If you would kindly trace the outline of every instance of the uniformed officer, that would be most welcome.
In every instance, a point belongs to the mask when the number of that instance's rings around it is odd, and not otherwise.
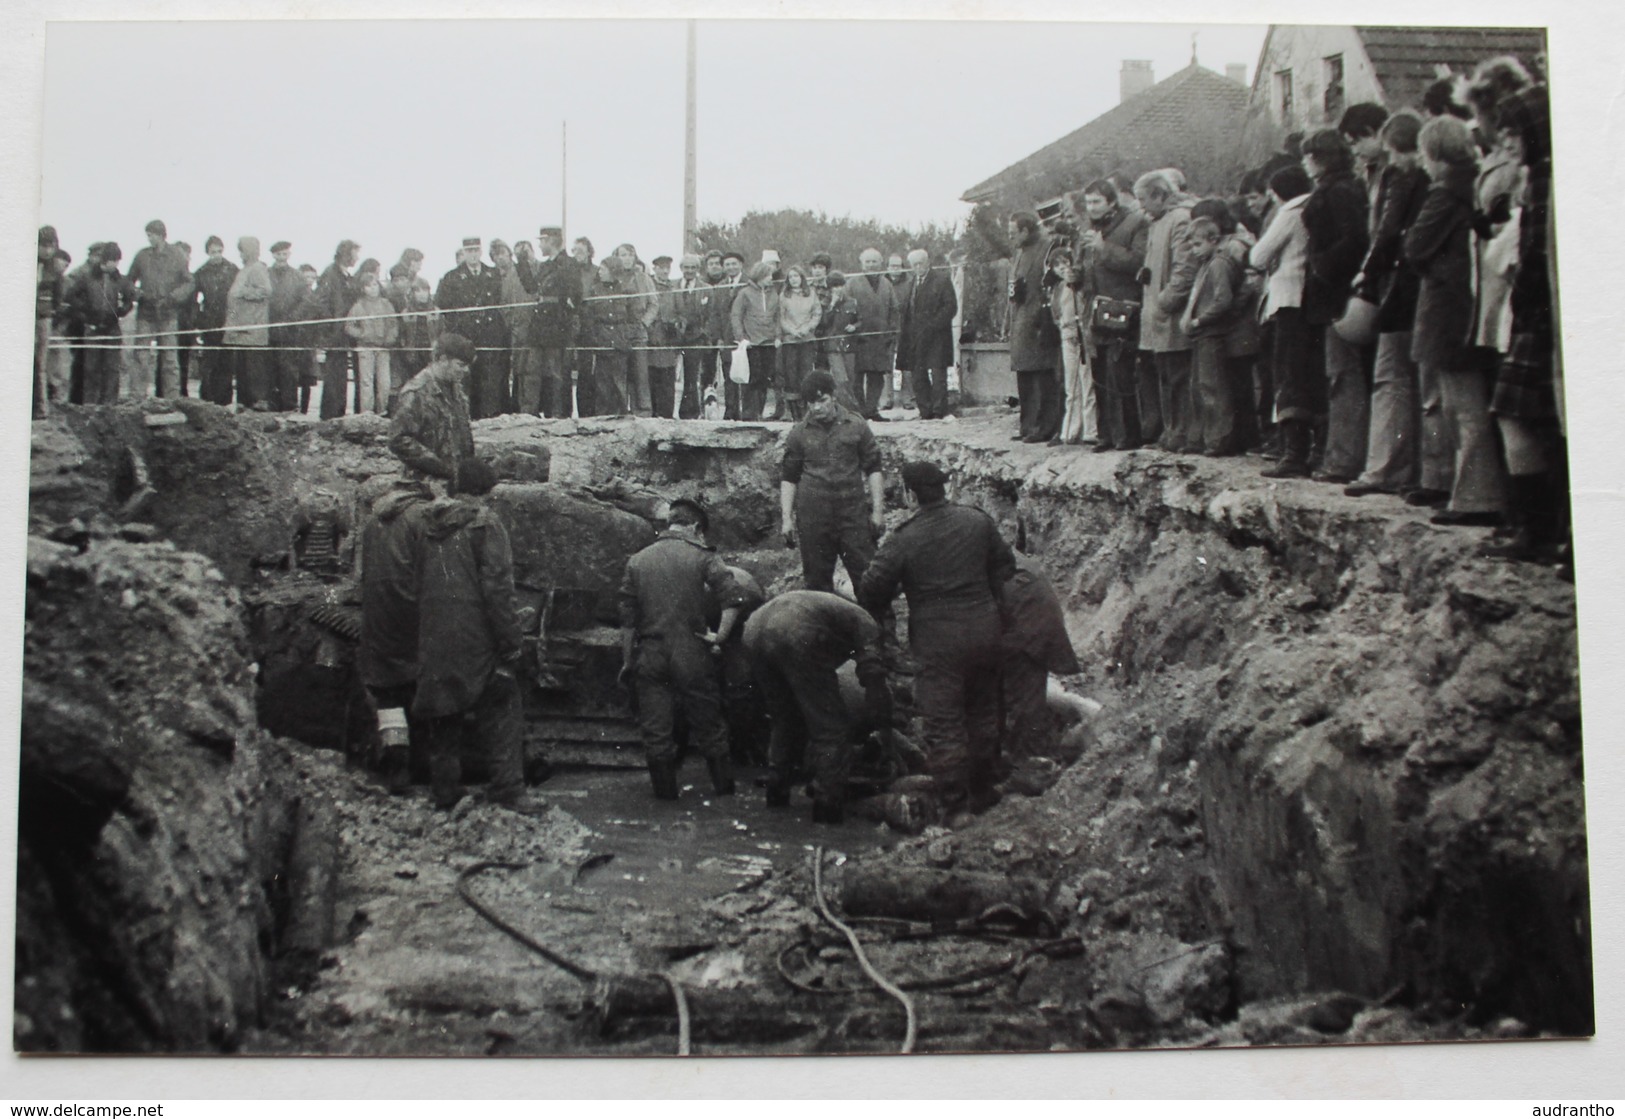
[[[833,593],[805,590],[778,595],[759,608],[745,624],[744,640],[772,722],[768,805],[781,806],[789,803],[791,782],[804,754],[810,754],[814,822],[841,823],[851,754],[848,713],[835,673],[847,661],[856,658],[858,679],[864,685],[869,713],[881,726],[890,723],[890,699],[883,665],[881,628],[863,607]]]
[[[563,233],[560,227],[544,226],[540,230],[541,259],[536,266],[536,305],[529,338],[535,354],[531,367],[535,374],[535,384],[525,381],[520,384],[518,407],[521,412],[533,414],[539,410],[549,418],[567,418],[572,414],[570,362],[567,350],[575,338],[582,294],[581,270],[563,251]]]
[[[674,801],[678,795],[676,746],[673,737],[674,711],[681,706],[689,732],[689,742],[706,758],[715,794],[731,795],[735,788],[720,695],[719,675],[713,658],[735,627],[742,599],[739,588],[720,557],[704,543],[708,515],[698,503],[682,497],[671,503],[669,526],[656,541],[629,559],[620,592],[623,645],[622,681],[633,684],[655,798]],[[722,607],[718,628],[712,632],[704,622],[708,592]]]
[[[478,419],[498,415],[508,410],[509,330],[499,305],[503,303],[501,272],[481,262],[482,241],[471,237],[463,240],[458,256],[458,266],[443,276],[436,290],[434,303],[443,312],[442,329],[468,338],[476,348],[470,382],[469,401],[471,418]]]
[[[834,564],[839,556],[856,591],[874,554],[875,541],[884,529],[884,498],[879,447],[867,421],[839,406],[832,377],[825,371],[814,371],[804,379],[802,389],[808,412],[788,434],[781,469],[781,506],[782,530],[787,546],[800,546],[806,590],[834,591]]]
[[[1012,551],[986,512],[946,501],[946,475],[932,462],[909,462],[901,471],[905,486],[918,511],[887,538],[863,577],[858,600],[878,618],[901,588],[907,600],[910,645],[917,664],[913,699],[922,716],[934,794],[946,817],[961,808],[980,812],[998,799],[993,787],[1000,730],[1000,694],[1001,630],[999,596],[1015,568]]]

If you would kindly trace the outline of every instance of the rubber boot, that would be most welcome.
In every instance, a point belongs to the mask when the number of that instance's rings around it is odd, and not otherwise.
[[[651,759],[648,764],[655,799],[660,800],[674,801],[678,799],[677,767],[674,759],[655,760]]]
[[[736,785],[732,770],[732,759],[727,754],[707,759],[707,766],[710,774],[715,795],[720,796],[730,796],[736,793]]]
[[[1291,478],[1306,477],[1310,475],[1309,457],[1311,432],[1309,421],[1282,419],[1277,426],[1281,437],[1282,452],[1280,460],[1276,465],[1261,471],[1261,476],[1267,478]]]

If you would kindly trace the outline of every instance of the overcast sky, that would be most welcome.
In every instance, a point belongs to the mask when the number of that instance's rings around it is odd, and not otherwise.
[[[425,250],[430,275],[448,268],[462,236],[526,238],[561,214],[561,123],[568,121],[570,234],[590,236],[600,251],[631,239],[645,259],[681,248],[685,29],[681,21],[416,21],[389,22],[54,23],[47,35],[42,210],[77,259],[91,240],[116,239],[130,256],[152,216],[198,249],[210,233],[295,242],[295,260],[324,265],[338,240],[350,236],[387,266],[408,243]],[[1122,59],[1150,59],[1159,80],[1190,63],[1193,32],[1201,63],[1221,73],[1228,62],[1245,62],[1250,80],[1264,27],[1106,24],[701,21],[698,32],[699,208],[701,220],[735,221],[751,208],[800,207],[902,224],[962,219],[962,191],[1117,104]]]

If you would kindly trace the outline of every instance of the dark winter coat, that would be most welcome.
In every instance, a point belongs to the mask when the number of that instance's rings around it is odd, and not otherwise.
[[[857,304],[859,337],[852,340],[856,369],[860,372],[891,372],[896,337],[892,333],[900,327],[901,309],[896,288],[882,273],[858,273],[848,279],[847,290]]]
[[[1360,297],[1378,305],[1377,329],[1379,333],[1402,333],[1412,330],[1421,277],[1404,259],[1403,238],[1420,213],[1428,192],[1429,180],[1426,172],[1419,167],[1406,168],[1391,164],[1383,169],[1378,183],[1372,241],[1361,270],[1363,277],[1357,293]]]
[[[305,283],[298,270],[289,264],[278,262],[271,265],[269,270],[272,286],[269,311],[271,323],[276,323],[293,321],[307,291]]]
[[[746,600],[731,572],[714,550],[701,544],[674,536],[663,536],[628,559],[619,593],[620,615],[623,627],[633,630],[639,637],[664,639],[674,645],[697,640],[697,634],[707,632],[706,617],[708,603],[718,603],[723,610],[741,606]]]
[[[1101,234],[1103,242],[1099,249],[1083,251],[1082,287],[1086,303],[1098,295],[1113,299],[1139,302],[1143,293],[1137,277],[1145,261],[1149,223],[1144,212],[1124,210],[1121,206],[1114,206],[1100,221],[1090,221],[1090,228]]]
[[[509,337],[507,323],[499,309],[466,310],[470,308],[495,308],[503,302],[502,275],[497,269],[481,264],[474,269],[461,265],[445,274],[436,290],[434,303],[443,312],[442,325],[443,332],[457,333],[469,339],[477,347],[503,347],[508,345]]]
[[[950,277],[944,271],[934,270],[927,273],[924,281],[917,281],[902,309],[898,345],[897,368],[904,371],[933,369],[944,370],[954,363],[953,321],[958,309],[958,301]]]
[[[1044,326],[1049,320],[1047,295],[1044,288],[1045,264],[1051,244],[1041,235],[1033,244],[1020,247],[1012,263],[1008,288],[1010,367],[1015,372],[1051,371],[1055,368],[1059,347],[1059,335]]]
[[[1352,172],[1336,172],[1321,178],[1301,211],[1308,238],[1306,259],[1307,265],[1303,306],[1305,320],[1312,324],[1328,324],[1337,320],[1345,311],[1352,285],[1369,248],[1368,201],[1365,188]]]
[[[228,294],[239,270],[237,265],[223,258],[207,261],[192,275],[201,300],[195,321],[196,327],[200,330],[219,329],[223,327],[226,317]]]
[[[1467,165],[1451,165],[1442,178],[1431,184],[1419,215],[1404,236],[1403,251],[1405,260],[1420,273],[1421,278],[1410,354],[1416,362],[1447,370],[1470,369],[1469,351],[1474,325],[1474,296],[1472,284],[1472,235],[1474,168]]]
[[[470,710],[486,688],[498,666],[519,656],[521,646],[510,542],[502,523],[482,502],[467,498],[442,498],[423,510],[418,562],[419,671],[412,712],[419,717],[432,718]]]
[[[345,332],[343,319],[362,293],[360,279],[355,275],[346,273],[335,261],[321,273],[314,291],[321,306],[321,318],[325,320],[338,320],[319,324],[314,328],[316,337],[325,349],[343,349],[350,344]]]
[[[554,349],[574,344],[578,318],[581,312],[582,278],[580,265],[561,252],[549,260],[536,263],[535,270],[537,304],[531,324],[531,345]]]
[[[82,325],[86,336],[116,336],[120,334],[119,320],[130,313],[135,303],[135,289],[126,278],[116,271],[110,274],[97,268],[82,273],[69,285],[64,299],[65,317]]]
[[[403,483],[374,502],[373,515],[363,529],[361,548],[361,635],[358,661],[363,684],[370,688],[390,688],[414,683],[417,678],[419,643],[417,592],[417,563],[423,515],[433,497],[425,485]]]

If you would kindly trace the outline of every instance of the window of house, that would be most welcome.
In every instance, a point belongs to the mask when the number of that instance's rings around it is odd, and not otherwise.
[[[1291,69],[1276,71],[1275,77],[1279,118],[1283,121],[1291,121],[1293,113],[1293,85]]]
[[[1343,55],[1339,54],[1324,59],[1325,71],[1324,114],[1326,122],[1330,125],[1335,125],[1340,118],[1345,107]]]

